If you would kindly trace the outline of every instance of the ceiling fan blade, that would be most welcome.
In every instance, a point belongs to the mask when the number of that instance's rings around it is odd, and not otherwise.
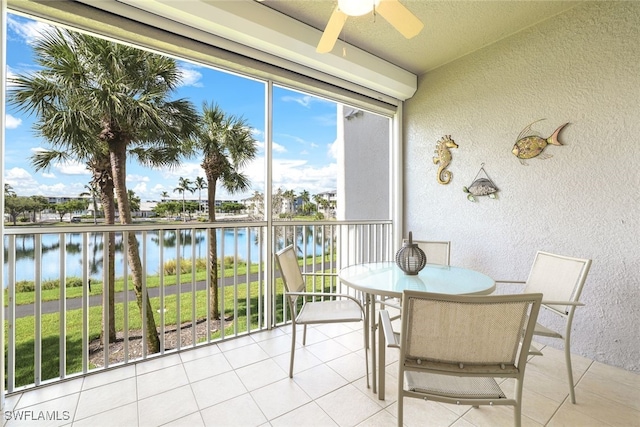
[[[332,50],[348,16],[345,14],[336,7],[333,12],[327,24],[316,49],[317,53],[327,53]]]
[[[423,29],[424,25],[416,16],[397,0],[381,0],[375,11],[379,14],[408,39],[417,35]]]

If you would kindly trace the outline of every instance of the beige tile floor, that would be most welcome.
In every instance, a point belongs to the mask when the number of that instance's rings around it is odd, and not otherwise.
[[[309,329],[306,347],[298,346],[294,379],[288,378],[290,326],[154,359],[130,366],[122,367],[7,397],[3,414],[3,425],[8,426],[227,426],[395,426],[397,403],[395,399],[397,352],[390,349],[387,354],[386,401],[380,401],[366,385],[361,326],[353,325],[324,325]],[[568,403],[568,389],[565,383],[563,355],[561,351],[546,346],[543,356],[533,357],[528,365],[524,387],[523,426],[640,426],[640,376],[578,356],[573,356],[577,404]],[[483,407],[478,409],[405,399],[405,426],[511,426],[513,420],[511,407]],[[15,416],[36,418],[48,414],[53,420],[16,420]]]

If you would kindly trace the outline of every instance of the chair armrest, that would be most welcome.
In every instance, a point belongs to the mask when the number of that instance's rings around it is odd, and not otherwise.
[[[321,296],[332,297],[347,298],[352,300],[357,303],[361,310],[364,312],[363,306],[360,300],[350,295],[346,294],[329,293],[323,292],[285,292],[285,295],[309,297],[316,297]]]
[[[544,300],[540,303],[543,305],[551,305],[570,306],[584,306],[585,304],[578,301],[544,301]]]
[[[389,313],[385,310],[379,310],[379,323],[382,327],[384,334],[386,343],[388,347],[392,347],[399,348],[399,343],[396,335],[393,330]]]

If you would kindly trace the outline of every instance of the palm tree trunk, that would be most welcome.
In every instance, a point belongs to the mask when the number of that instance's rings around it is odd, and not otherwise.
[[[143,302],[143,275],[138,243],[134,232],[127,233],[128,241],[128,251],[127,255],[132,277],[137,302],[141,315],[146,326],[146,339],[149,353],[156,353],[160,351],[160,344],[155,320],[148,295]],[[119,203],[120,221],[122,225],[132,224],[131,214],[125,180],[126,176],[126,141],[117,142],[112,140],[109,144],[110,157],[115,188],[116,196]],[[146,306],[146,316],[142,316],[144,303]]]
[[[210,229],[209,234],[209,245],[210,279],[210,315],[211,319],[220,319],[221,315],[219,309],[219,298],[218,275],[217,248],[217,242],[216,229]],[[216,194],[215,189],[215,182],[208,181],[208,199],[207,201],[209,214],[209,222],[216,222],[215,211],[215,198]]]
[[[107,283],[103,285],[103,305],[107,297],[108,315],[109,320],[108,325],[103,324],[102,332],[104,337],[108,330],[108,342],[113,344],[116,340],[115,315],[115,233],[111,232],[108,235],[108,239],[105,243],[108,249],[107,270]],[[105,215],[105,224],[115,224],[115,202],[113,192],[113,182],[110,180],[101,182],[101,200]]]

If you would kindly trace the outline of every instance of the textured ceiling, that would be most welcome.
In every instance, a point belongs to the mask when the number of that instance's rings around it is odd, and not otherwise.
[[[456,1],[400,0],[403,4],[423,22],[425,27],[416,37],[407,40],[380,16],[371,14],[360,17],[350,17],[345,24],[340,35],[341,40],[381,58],[417,75],[427,72],[551,17],[579,4],[579,1],[486,1],[482,0],[470,1]],[[262,0],[261,4],[323,31],[337,2],[333,0]],[[343,53],[349,55],[348,49]]]

